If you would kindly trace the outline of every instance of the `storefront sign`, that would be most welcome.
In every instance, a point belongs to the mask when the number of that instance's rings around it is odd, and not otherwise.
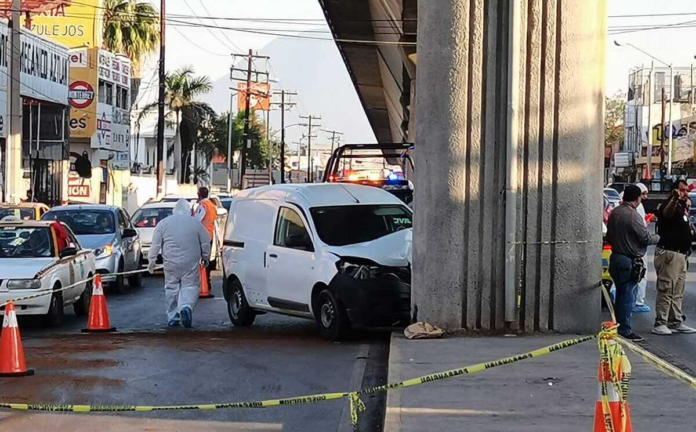
[[[69,86],[69,101],[71,106],[75,108],[82,109],[89,107],[93,102],[95,95],[94,89],[89,83],[82,81],[76,81]]]
[[[44,0],[31,3],[41,3],[36,12],[30,14],[32,32],[41,36],[49,38],[70,48],[83,47],[100,47],[102,42],[100,25],[103,0]],[[26,16],[22,17],[22,25],[25,26]]]

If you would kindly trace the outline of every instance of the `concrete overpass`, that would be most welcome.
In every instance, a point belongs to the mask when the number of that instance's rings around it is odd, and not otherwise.
[[[526,331],[596,331],[600,316],[602,144],[606,23],[606,0],[319,0],[378,140],[416,142],[416,165],[413,306],[418,318],[452,329],[484,330],[519,329]],[[412,46],[394,43],[414,41],[417,33],[417,60]],[[377,41],[372,45],[357,41]]]

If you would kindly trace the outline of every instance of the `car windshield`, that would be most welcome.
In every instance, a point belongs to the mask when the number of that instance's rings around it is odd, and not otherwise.
[[[152,228],[156,227],[158,223],[167,217],[172,215],[173,209],[171,208],[149,208],[138,210],[133,217],[132,220],[134,224],[138,228]]]
[[[0,221],[6,217],[11,216],[9,217],[14,217],[21,220],[34,220],[34,210],[30,208],[0,208]]]
[[[619,192],[613,189],[609,188],[608,188],[604,190],[604,191],[607,196],[612,199],[620,199],[620,195]]]
[[[46,227],[37,228],[35,227],[10,226],[0,227],[0,258],[36,258],[49,257],[53,256],[53,249],[52,238],[50,228]]]
[[[401,205],[353,205],[349,206],[315,207],[310,210],[318,235],[323,242],[330,246],[342,246],[372,241],[401,230],[412,228],[412,213],[405,207]]]
[[[71,228],[75,235],[95,235],[112,234],[116,231],[114,215],[111,211],[103,210],[63,210],[59,211],[50,211],[44,215],[43,220],[55,220],[63,222]]]

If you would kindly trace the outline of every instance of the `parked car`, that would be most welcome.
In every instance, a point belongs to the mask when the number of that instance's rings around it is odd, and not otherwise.
[[[56,239],[58,239],[56,222],[30,221],[15,220],[0,223],[0,273],[2,277],[0,284],[0,303],[35,294],[43,290],[48,291],[66,287],[92,277],[96,271],[94,253],[83,248],[72,232],[66,227],[69,243],[60,251]],[[56,325],[61,324],[65,306],[72,305],[77,315],[83,316],[88,314],[92,293],[92,282],[86,282],[66,291],[22,301],[16,302],[16,310],[18,315],[43,315],[47,324]]]
[[[138,232],[141,243],[141,266],[147,266],[148,262],[148,255],[151,245],[155,229],[158,223],[167,217],[171,216],[176,203],[174,202],[159,202],[147,204],[137,210],[131,219],[132,224]],[[161,256],[158,259],[158,263],[162,263]]]
[[[221,255],[222,245],[222,240],[227,220],[228,213],[228,209],[224,207],[218,196],[210,193],[209,198],[215,205],[217,209],[217,214],[215,231],[216,235],[212,245],[210,266],[214,270],[218,268],[218,259]],[[196,211],[198,204],[198,198],[196,197],[176,195],[166,195],[158,202],[163,203],[175,203],[182,199],[187,200],[192,206],[192,210]],[[155,204],[152,202],[148,204]]]
[[[617,207],[620,205],[621,199],[620,193],[614,189],[610,188],[605,188],[603,192],[604,192],[604,195],[608,200],[612,208],[612,209]]]
[[[412,212],[400,199],[382,189],[369,186],[325,183],[265,186],[240,192],[233,200],[225,234],[223,255],[224,293],[231,321],[236,326],[250,326],[258,313],[272,312],[316,320],[320,333],[329,340],[338,340],[352,324],[369,325],[390,325],[409,322],[411,273]]]
[[[49,210],[48,206],[42,203],[22,203],[17,205],[7,204],[0,204],[0,221],[9,216],[20,220],[31,221],[35,221],[40,220],[43,215]]]
[[[125,290],[124,276],[115,276],[114,273],[124,272],[140,269],[141,257],[141,246],[138,233],[131,224],[129,216],[126,211],[116,206],[98,205],[81,205],[77,206],[62,206],[53,208],[43,216],[43,220],[57,220],[63,222],[71,228],[83,246],[93,250],[95,255],[97,272],[103,275],[103,281],[116,290],[121,291]],[[142,273],[127,277],[130,287],[138,287],[142,285]]]

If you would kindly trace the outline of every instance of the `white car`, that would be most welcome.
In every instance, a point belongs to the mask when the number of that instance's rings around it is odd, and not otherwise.
[[[223,205],[219,197],[214,194],[210,194],[209,197],[210,201],[214,203],[217,210],[217,214],[215,228],[215,232],[216,238],[212,245],[211,254],[211,269],[215,270],[218,266],[217,258],[220,256],[221,248],[221,240],[223,237],[228,214],[227,210]],[[162,204],[169,203],[175,204],[181,199],[188,201],[191,205],[193,210],[195,211],[198,205],[198,198],[196,197],[176,195],[166,195],[158,202]],[[145,205],[156,204],[152,202]]]
[[[152,202],[145,205],[135,212],[131,220],[134,227],[138,231],[141,243],[142,255],[141,265],[146,267],[148,263],[148,255],[152,242],[152,240],[156,226],[165,218],[172,215],[176,202]],[[160,258],[157,262],[161,263]]]
[[[176,204],[177,201],[171,201],[151,202],[138,209],[131,219],[132,224],[138,232],[140,237],[142,252],[142,257],[141,266],[146,267],[148,263],[148,255],[152,242],[155,229],[158,223],[165,218],[171,215]],[[211,257],[214,257],[211,261],[211,265],[213,269],[217,269],[217,258],[219,255],[220,246],[219,235],[212,244]],[[162,264],[161,257],[158,257],[157,263]],[[216,221],[216,235],[219,232]]]
[[[321,334],[329,340],[338,340],[350,325],[390,325],[408,322],[410,317],[411,253],[412,235],[412,212],[402,201],[382,189],[361,185],[324,183],[301,185],[277,185],[246,190],[239,193],[232,203],[225,234],[223,252],[224,295],[227,302],[230,319],[235,326],[250,326],[259,312],[273,312],[316,320]]]
[[[0,223],[0,274],[3,278],[0,282],[0,303],[69,286],[96,275],[94,254],[89,250],[83,249],[73,233],[66,225],[62,224],[68,237],[67,242],[59,253],[59,233],[55,225],[60,222],[37,221],[35,222],[12,221]],[[83,316],[88,315],[92,292],[92,282],[86,282],[66,291],[18,302],[15,304],[18,315],[44,315],[47,324],[58,325],[62,322],[65,306],[73,305],[76,315]]]

